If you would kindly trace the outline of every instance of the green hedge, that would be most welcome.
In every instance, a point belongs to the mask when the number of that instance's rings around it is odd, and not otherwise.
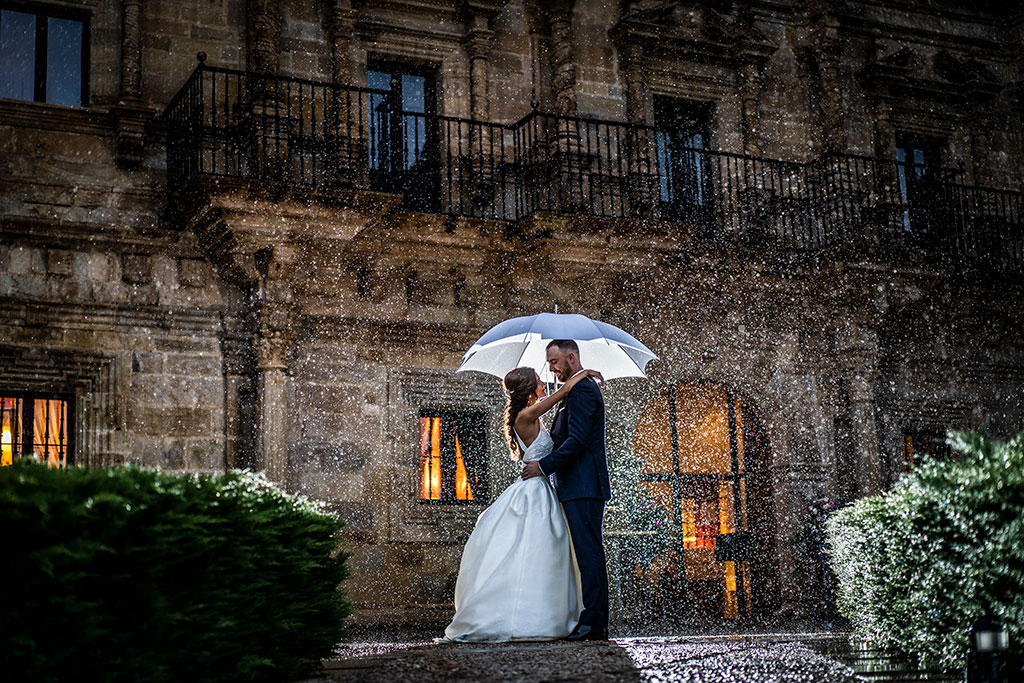
[[[1019,661],[1024,641],[1024,434],[1004,444],[990,440],[981,432],[951,434],[950,443],[962,456],[958,462],[926,461],[886,494],[862,499],[832,515],[826,523],[827,547],[839,584],[838,599],[840,611],[866,636],[919,657],[923,665],[944,668],[963,668],[969,645],[969,628],[981,615],[989,614],[1009,631],[1012,656]]]
[[[341,520],[304,498],[288,495],[254,474],[200,475],[168,474],[138,467],[56,470],[23,460],[0,470],[0,602],[0,669],[8,680],[55,681],[281,681],[309,672],[334,649],[350,608],[338,586],[346,574],[346,555],[336,549]]]

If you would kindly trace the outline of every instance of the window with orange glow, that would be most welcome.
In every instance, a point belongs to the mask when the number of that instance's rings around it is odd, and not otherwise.
[[[648,403],[638,420],[634,438],[634,450],[640,457],[639,485],[651,502],[663,507],[670,522],[668,531],[679,543],[669,552],[681,557],[688,586],[703,582],[706,590],[722,595],[722,601],[702,603],[695,597],[688,605],[696,613],[735,619],[751,613],[749,564],[745,557],[748,528],[747,449],[756,443],[758,432],[756,417],[736,393],[722,385],[678,382],[666,388]]]
[[[482,503],[486,497],[486,418],[484,414],[433,410],[422,410],[420,417],[419,472],[419,490],[418,497],[421,502],[464,503]]]
[[[920,463],[922,457],[935,458],[945,460],[951,459],[952,452],[944,437],[938,433],[918,432],[911,432],[902,434],[904,462],[904,471],[909,472],[915,465]]]
[[[8,394],[0,395],[0,466],[10,466],[17,458],[32,457],[53,467],[66,467],[69,463],[69,436],[72,432],[69,426],[69,401],[63,398],[30,394]]]

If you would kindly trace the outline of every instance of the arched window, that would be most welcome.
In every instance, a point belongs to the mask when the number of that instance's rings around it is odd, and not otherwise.
[[[771,538],[767,521],[771,501],[765,474],[766,446],[760,426],[750,407],[730,389],[719,385],[679,382],[663,389],[645,408],[638,421],[633,446],[640,465],[639,486],[644,496],[663,510],[668,526],[667,551],[652,565],[647,577],[664,608],[684,617],[731,619],[750,616],[755,609],[770,602]]]

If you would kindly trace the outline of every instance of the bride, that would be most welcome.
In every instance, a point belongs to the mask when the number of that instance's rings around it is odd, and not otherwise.
[[[481,642],[553,640],[566,637],[575,626],[582,608],[579,580],[568,529],[557,496],[547,477],[535,477],[527,480],[517,479],[480,516],[463,552],[455,593],[455,616],[445,631],[446,640]],[[514,459],[521,462],[539,460],[553,451],[553,441],[538,419],[562,400],[576,383],[590,377],[604,379],[593,369],[578,373],[549,397],[534,368],[521,367],[512,370],[503,378],[507,397],[505,437]]]

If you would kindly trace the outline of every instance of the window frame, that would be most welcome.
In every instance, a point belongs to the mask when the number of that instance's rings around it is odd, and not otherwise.
[[[444,424],[445,419],[474,419],[480,432],[480,453],[474,453],[477,479],[472,485],[472,499],[457,499],[455,484],[457,465],[454,452],[447,458],[442,452],[441,490],[439,499],[422,498],[419,493],[415,494],[416,502],[421,505],[464,506],[479,506],[486,505],[489,492],[489,484],[487,434],[489,417],[485,410],[440,407],[428,405],[419,408],[417,412],[417,425],[422,425],[423,418],[440,418]],[[465,444],[459,444],[468,478],[467,452]],[[421,476],[419,459],[421,455],[417,451],[417,479]],[[422,439],[422,427],[418,427],[416,431],[418,439]]]
[[[71,393],[57,392],[10,390],[0,389],[0,398],[22,399],[22,410],[20,418],[21,433],[20,438],[21,452],[14,451],[12,446],[12,461],[27,457],[35,458],[33,450],[35,446],[34,400],[57,400],[64,401],[67,406],[65,453],[65,467],[71,467],[75,464],[75,395]],[[29,400],[33,402],[30,407]],[[26,420],[27,416],[32,421]]]
[[[709,166],[710,158],[702,154],[712,149],[711,140],[716,108],[715,102],[655,93],[652,100],[653,122],[656,137],[659,184],[659,200],[662,210],[673,216],[707,224],[714,204],[713,170]]]
[[[29,100],[14,98],[0,98],[2,100],[25,102],[33,102],[55,106],[87,107],[89,102],[90,30],[91,14],[88,10],[59,6],[53,6],[37,3],[1,2],[0,11],[12,11],[35,15],[36,27],[34,42],[35,55],[33,87],[33,99]],[[82,23],[82,31],[80,103],[71,105],[58,104],[46,100],[46,87],[48,48],[48,18],[76,21]],[[0,14],[0,25],[2,25],[2,14]]]
[[[403,206],[412,210],[434,213],[440,211],[441,191],[441,144],[439,95],[441,74],[439,67],[380,58],[372,58],[367,61],[367,84],[370,72],[385,74],[392,80],[397,77],[398,87],[393,93],[398,98],[399,106],[397,110],[390,110],[380,123],[375,145],[382,155],[375,163],[371,163],[371,184],[379,191],[401,193],[404,197]],[[405,109],[405,93],[401,76],[412,76],[424,79],[423,113]],[[376,111],[380,103],[373,99],[380,96],[374,94],[371,98],[371,110]],[[410,139],[410,123],[414,134]],[[416,141],[410,148],[409,139]]]

